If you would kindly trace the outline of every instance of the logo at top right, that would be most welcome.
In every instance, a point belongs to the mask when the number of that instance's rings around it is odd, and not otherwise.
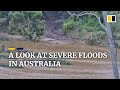
[[[116,22],[116,15],[107,15],[107,22],[112,23],[112,22]]]

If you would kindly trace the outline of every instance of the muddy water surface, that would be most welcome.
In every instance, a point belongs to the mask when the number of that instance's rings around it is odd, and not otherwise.
[[[69,60],[69,62],[73,65],[63,65],[62,67],[56,68],[51,68],[41,67],[43,68],[38,67],[34,67],[18,68],[14,68],[0,67],[0,78],[48,78],[72,78],[72,79],[76,78],[95,79],[93,78],[99,79],[114,78],[112,68],[110,55],[108,55],[108,58],[106,59],[81,59]],[[36,43],[28,41],[4,41],[3,44],[4,44],[6,48],[11,47],[21,47],[27,50],[36,51],[50,51],[54,52],[56,51],[60,52],[64,51],[73,52],[107,52],[109,53],[109,48],[105,47],[97,46],[92,46],[84,44],[74,42],[66,44],[62,44],[48,43],[38,42]],[[120,49],[118,49],[118,66],[120,70]],[[2,59],[1,62],[3,61]],[[5,63],[5,60],[4,61]],[[29,77],[28,76],[29,74]]]

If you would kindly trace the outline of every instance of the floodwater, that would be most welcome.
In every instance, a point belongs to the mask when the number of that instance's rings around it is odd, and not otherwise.
[[[71,59],[67,61],[71,63],[71,65],[62,65],[62,67],[55,68],[39,67],[32,67],[18,68],[14,68],[4,67],[0,66],[0,78],[10,78],[8,79],[20,78],[25,79],[23,78],[30,79],[113,79],[114,77],[112,68],[112,64],[110,56],[110,53],[109,55],[108,53],[108,58],[104,59]],[[107,47],[95,46],[87,45],[83,43],[82,44],[80,43],[75,42],[66,44],[60,44],[50,43],[38,42],[36,43],[28,41],[4,41],[3,44],[4,44],[6,48],[11,47],[21,47],[27,50],[36,51],[44,51],[61,52],[107,52],[109,53],[109,48]],[[117,50],[118,58],[118,67],[120,71],[120,49]],[[7,62],[7,60],[0,60],[0,63]]]

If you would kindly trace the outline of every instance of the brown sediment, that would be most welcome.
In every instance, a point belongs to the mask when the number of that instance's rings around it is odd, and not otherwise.
[[[70,78],[75,79],[79,78],[86,79],[107,79],[114,78],[113,74],[111,58],[110,59],[110,55],[109,54],[107,59],[73,59],[67,60],[72,64],[70,65],[62,65],[62,67],[53,68],[41,67],[34,67],[16,68],[12,68],[4,67],[0,66],[0,78],[36,78],[36,79],[40,78],[44,79],[45,78],[49,79],[51,78],[55,79],[56,78]],[[85,45],[87,44],[75,43],[61,44],[49,43],[37,42],[37,43],[26,41],[6,41],[2,43],[4,44],[6,48],[11,47],[22,47],[25,49],[33,51],[57,51],[61,52],[62,51],[77,52],[81,51],[88,52],[109,52],[109,48],[105,47],[95,46]],[[118,66],[120,70],[120,58],[119,53],[120,55],[120,51],[118,48]],[[8,62],[8,60],[0,60],[0,63],[4,63],[3,64]]]

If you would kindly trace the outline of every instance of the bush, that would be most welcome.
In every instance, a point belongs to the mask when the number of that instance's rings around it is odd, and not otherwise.
[[[87,35],[87,30],[82,30],[79,32],[81,37],[83,37],[86,33]]]
[[[95,17],[89,16],[85,16],[87,17],[83,17],[83,19],[80,19],[77,23],[77,28],[80,30],[87,30],[87,32],[92,32],[102,30],[102,28],[101,28],[99,23],[97,19]]]
[[[88,38],[88,42],[90,42],[88,44],[92,45],[96,45],[97,44],[96,40],[97,42],[97,38],[95,34],[93,32],[90,36],[90,38]]]
[[[118,48],[120,48],[120,40],[117,40],[116,43]]]
[[[7,18],[0,18],[0,26],[4,26],[2,25],[6,24],[7,20]]]
[[[111,27],[114,34],[115,31],[116,33],[119,32],[120,34],[120,15],[116,15],[116,23],[111,23]]]
[[[63,22],[63,31],[66,32],[70,32],[74,27],[75,23],[72,17],[69,17],[68,19]]]
[[[98,32],[94,32],[87,34],[89,35],[86,41],[87,41],[88,44],[92,45],[96,45],[102,43],[102,42],[105,38],[106,37],[106,33],[102,31],[96,31]]]
[[[116,31],[113,35],[114,39],[116,40],[120,40],[120,33],[118,32],[117,34]]]
[[[73,17],[70,17],[66,20],[65,20],[63,25],[64,31],[69,32],[67,31],[71,32],[69,31],[73,32],[73,31],[78,30],[79,32],[79,36],[77,33],[76,35],[83,39],[84,40],[88,42],[86,43],[93,45],[103,43],[101,42],[105,39],[106,35],[105,30],[103,30],[98,21],[96,17],[90,16],[85,16],[81,18],[77,21],[74,21]],[[74,38],[75,37],[75,33],[72,33],[74,34]],[[72,31],[70,30],[74,30]],[[72,36],[72,34],[70,35]]]
[[[22,11],[10,11],[8,15],[11,20],[11,18],[16,22],[20,22],[24,20],[24,18],[25,20],[24,15]]]

